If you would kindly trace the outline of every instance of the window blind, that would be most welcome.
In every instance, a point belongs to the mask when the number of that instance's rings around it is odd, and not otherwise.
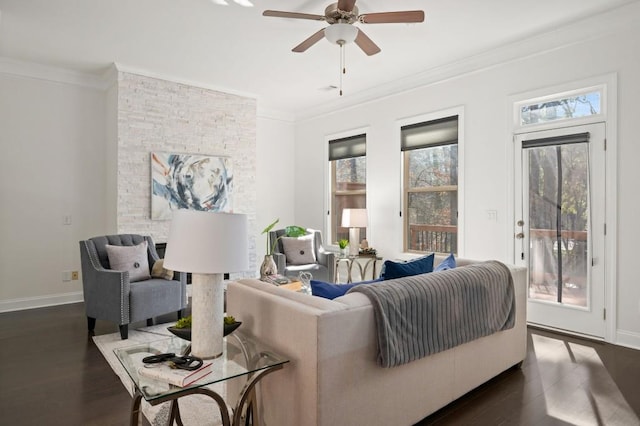
[[[401,150],[406,151],[430,147],[454,144],[458,143],[458,115],[421,123],[414,124],[401,127]]]
[[[527,140],[522,141],[522,149],[550,146],[562,145],[567,144],[584,143],[588,143],[590,138],[590,133],[589,132],[567,135]]]
[[[329,161],[358,157],[366,155],[366,134],[353,136],[329,141]]]

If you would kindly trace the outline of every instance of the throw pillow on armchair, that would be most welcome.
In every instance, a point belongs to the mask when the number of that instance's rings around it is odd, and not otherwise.
[[[282,244],[288,264],[297,265],[316,263],[316,259],[314,247],[313,235],[312,234],[301,237],[281,237]]]

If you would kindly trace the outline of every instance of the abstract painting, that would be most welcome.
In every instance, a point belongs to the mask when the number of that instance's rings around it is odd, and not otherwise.
[[[169,220],[172,216],[172,210],[185,209],[219,212],[233,212],[232,196],[233,192],[233,178],[231,157],[185,154],[161,153],[151,153],[151,192],[151,219],[156,220]]]

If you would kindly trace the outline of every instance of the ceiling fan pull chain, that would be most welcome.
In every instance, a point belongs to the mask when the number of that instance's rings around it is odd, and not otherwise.
[[[344,47],[344,43],[341,47],[342,53],[341,51],[342,59],[342,73],[345,74],[346,74],[346,50]]]
[[[343,94],[342,85],[343,87],[343,74],[345,73],[344,56],[344,43],[340,43],[340,92],[340,96],[344,95]]]

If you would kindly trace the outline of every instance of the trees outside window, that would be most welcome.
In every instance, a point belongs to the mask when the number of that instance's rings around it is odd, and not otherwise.
[[[334,244],[341,239],[349,239],[349,229],[341,227],[343,210],[347,208],[366,208],[366,134],[329,141],[329,159],[331,172],[330,221],[330,239]],[[366,239],[366,229],[360,229],[360,238]]]
[[[457,253],[458,181],[458,117],[455,116],[402,127],[401,136],[404,166],[403,200],[404,250],[410,252],[424,252]]]

